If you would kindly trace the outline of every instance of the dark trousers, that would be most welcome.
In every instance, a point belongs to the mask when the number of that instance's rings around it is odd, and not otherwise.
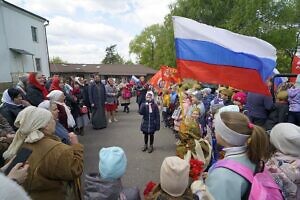
[[[288,117],[288,122],[291,123],[296,124],[294,125],[300,126],[300,112],[291,112],[290,110]]]
[[[144,142],[146,146],[148,143],[148,139],[150,136],[150,145],[153,145],[154,141],[154,133],[145,133],[144,131],[143,135],[144,133]]]

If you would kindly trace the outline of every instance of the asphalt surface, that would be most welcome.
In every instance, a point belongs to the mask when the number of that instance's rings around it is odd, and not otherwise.
[[[127,170],[125,174],[122,178],[123,186],[126,187],[136,186],[140,188],[141,195],[147,182],[152,181],[158,183],[159,181],[160,167],[165,157],[175,155],[175,138],[170,129],[165,128],[162,123],[160,131],[155,133],[154,146],[154,151],[151,153],[141,151],[141,147],[143,146],[143,135],[139,130],[141,121],[141,117],[137,112],[137,107],[135,103],[130,104],[130,112],[129,114],[122,112],[122,108],[120,106],[117,115],[118,122],[114,122],[108,125],[107,129],[93,130],[91,126],[86,127],[85,134],[84,136],[79,136],[79,140],[84,146],[84,174],[98,171],[99,156],[98,155],[99,151],[102,147],[119,146],[123,148],[126,154],[128,161]],[[82,177],[82,181],[84,181],[84,177]]]

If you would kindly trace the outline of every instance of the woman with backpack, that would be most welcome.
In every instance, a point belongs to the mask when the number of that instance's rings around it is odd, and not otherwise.
[[[121,92],[121,94],[119,98],[119,103],[124,107],[123,112],[129,113],[130,109],[129,110],[130,100],[132,96],[131,88],[132,88],[131,84],[130,84],[125,80],[127,79],[123,79],[121,83],[120,83],[118,87]]]
[[[300,199],[300,127],[290,123],[280,123],[273,127],[270,133],[270,140],[271,144],[275,147],[275,151],[271,158],[266,164],[266,166],[270,172],[272,176],[281,189],[285,200],[296,200]]]
[[[225,158],[219,161],[210,168],[206,182],[209,191],[216,200],[235,200],[248,199],[249,195],[251,195],[252,190],[250,182],[246,181],[248,176],[252,179],[255,172],[261,172],[260,164],[262,160],[267,160],[269,157],[269,141],[264,129],[251,123],[247,116],[239,112],[227,111],[223,112],[218,112],[215,116],[214,124],[217,143],[224,147],[225,154]],[[249,173],[247,177],[243,174],[239,172],[240,168]],[[274,185],[278,188],[270,175],[269,175],[267,180],[271,180],[273,185]],[[280,193],[278,193],[279,198],[280,200]],[[272,199],[278,199],[277,197]]]

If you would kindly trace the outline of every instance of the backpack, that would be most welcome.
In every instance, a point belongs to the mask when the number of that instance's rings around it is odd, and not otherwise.
[[[130,91],[130,90],[125,88],[125,89],[122,90],[121,94],[123,99],[130,99],[132,96],[131,92]]]
[[[251,183],[251,189],[248,198],[250,200],[283,200],[282,192],[281,192],[280,188],[275,182],[270,173],[265,169],[261,172],[256,173],[254,174],[252,170],[240,163],[235,161],[226,159],[227,160],[222,160],[217,162],[213,167],[216,168],[220,168],[220,167],[228,169],[238,174],[243,177]]]

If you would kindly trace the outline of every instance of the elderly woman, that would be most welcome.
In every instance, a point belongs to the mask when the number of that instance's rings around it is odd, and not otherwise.
[[[41,103],[40,103],[38,107],[43,108],[50,111],[53,117],[56,122],[55,133],[55,135],[59,137],[64,144],[70,144],[70,141],[68,136],[69,132],[59,121],[58,119],[59,113],[59,111],[56,103],[52,101],[46,100]]]
[[[70,109],[65,103],[65,96],[63,92],[59,90],[52,90],[47,96],[50,100],[55,102],[59,111],[59,115],[58,118],[60,123],[68,130],[72,130],[72,129],[75,125],[75,121],[73,116],[71,113]]]
[[[33,150],[28,160],[29,165],[30,165],[28,178],[23,184],[24,188],[33,200],[44,199],[42,200],[63,199],[80,199],[79,178],[83,171],[83,146],[79,144],[76,134],[69,134],[71,146],[63,144],[57,137],[53,135],[55,128],[55,122],[51,113],[47,110],[40,108],[29,106],[20,112],[14,124],[19,128],[13,141],[6,152],[3,155],[5,159],[10,159],[15,155],[21,147],[24,147]]]
[[[5,90],[2,97],[2,104],[0,108],[0,112],[6,119],[12,128],[13,127],[15,131],[16,129],[15,125],[14,127],[14,122],[19,112],[25,108],[26,106],[30,105],[27,101],[23,100],[20,91],[14,88],[10,88],[6,90]]]
[[[48,92],[45,86],[45,81],[44,77],[39,73],[33,72],[29,74],[28,81],[28,85],[26,90],[27,92],[26,96],[31,105],[36,106],[37,106],[44,100],[48,98],[46,97],[48,93]]]
[[[115,117],[115,113],[117,106],[117,96],[118,92],[116,87],[115,86],[114,80],[111,77],[110,79],[109,77],[108,82],[105,86],[106,94],[107,95],[105,107],[106,109],[108,120],[109,123],[113,122],[117,122],[118,121]]]

